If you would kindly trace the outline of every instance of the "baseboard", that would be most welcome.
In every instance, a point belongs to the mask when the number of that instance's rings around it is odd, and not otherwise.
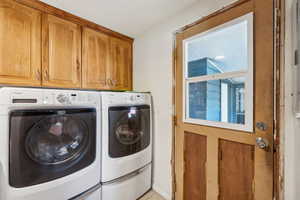
[[[158,188],[156,185],[153,185],[152,187],[154,191],[161,195],[163,197],[167,200],[171,200],[172,199],[171,195],[161,190],[159,186]]]

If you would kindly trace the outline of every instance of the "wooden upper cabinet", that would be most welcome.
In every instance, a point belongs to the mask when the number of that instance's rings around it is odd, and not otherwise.
[[[23,86],[38,86],[64,88],[81,88],[103,90],[132,90],[132,40],[126,36],[108,30],[85,20],[81,20],[77,17],[68,14],[68,20],[64,19],[65,16],[63,11],[56,12],[54,7],[51,14],[44,10],[40,6],[41,11],[31,8],[30,2],[26,1],[18,3],[12,0],[0,0],[0,84],[16,85]]]
[[[132,42],[127,41],[112,37],[110,43],[110,55],[109,82],[110,85],[112,90],[131,90],[132,88]]]
[[[42,31],[42,37],[43,41],[42,48],[43,55],[42,58],[43,76],[42,85],[50,87],[77,88],[81,87],[81,26],[74,23],[68,21],[48,14],[43,14]]]
[[[108,80],[109,58],[110,54],[109,49],[110,48],[109,43],[109,36],[100,32],[98,32],[88,28],[83,28],[83,34],[82,69],[82,84],[83,88],[92,89],[109,89]]]
[[[10,0],[1,0],[0,3],[0,84],[8,84],[30,86],[39,86],[41,81],[40,79],[41,59],[41,13],[34,9],[20,5]]]

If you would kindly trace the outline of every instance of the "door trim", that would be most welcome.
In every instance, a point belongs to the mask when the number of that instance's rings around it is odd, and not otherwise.
[[[284,68],[284,59],[285,51],[284,47],[285,25],[285,0],[274,0],[274,15],[275,21],[274,28],[275,32],[274,43],[274,91],[274,135],[274,199],[279,200],[284,200],[284,141],[281,139],[285,136],[284,129],[284,110],[283,106],[284,98],[284,77],[285,73]],[[175,195],[177,190],[175,164],[175,135],[178,117],[176,115],[176,106],[175,102],[176,96],[176,66],[177,58],[176,35],[197,25],[219,14],[223,13],[250,0],[239,0],[218,10],[200,19],[177,30],[173,34],[173,50],[172,55],[173,59],[172,70],[173,77],[172,82],[172,103],[173,107],[172,126],[172,156],[171,160],[172,168],[172,200],[175,200]]]

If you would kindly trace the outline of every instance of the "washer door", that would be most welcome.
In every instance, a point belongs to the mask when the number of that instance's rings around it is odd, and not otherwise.
[[[110,157],[115,158],[126,156],[136,153],[146,148],[150,143],[150,107],[146,105],[141,106],[121,107],[113,107],[109,108],[109,153]]]
[[[19,110],[10,112],[10,148],[9,157],[10,161],[9,170],[9,177],[10,185],[17,188],[25,187],[43,183],[72,174],[90,165],[95,160],[96,154],[96,109],[83,108],[81,109],[65,109]]]

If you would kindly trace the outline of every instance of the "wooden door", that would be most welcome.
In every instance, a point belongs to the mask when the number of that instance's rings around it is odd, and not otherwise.
[[[176,35],[175,100],[176,111],[175,142],[175,180],[176,190],[175,194],[176,200],[273,200],[273,121],[274,117],[273,50],[274,45],[273,24],[273,0],[248,0],[240,1],[217,13],[207,17],[182,31]]]
[[[110,73],[109,84],[111,88],[111,89],[120,90],[131,90],[132,88],[132,80],[131,82],[132,76],[132,43],[127,41],[112,37],[110,43],[111,54],[110,65]]]
[[[0,3],[0,71],[0,84],[26,85],[27,86],[40,86],[41,68],[41,13],[38,11],[25,6],[19,5],[19,4],[9,0],[1,0]]]
[[[82,64],[83,62],[82,69],[82,84],[83,88],[94,89],[109,89],[108,80],[108,73],[110,53],[109,48],[110,48],[109,41],[109,36],[105,34],[98,32],[88,28],[84,28],[83,33],[83,45]]]
[[[48,14],[43,15],[42,31],[43,45],[42,43],[43,65],[43,76],[42,85],[50,87],[77,88],[81,88],[81,27],[76,24]]]

